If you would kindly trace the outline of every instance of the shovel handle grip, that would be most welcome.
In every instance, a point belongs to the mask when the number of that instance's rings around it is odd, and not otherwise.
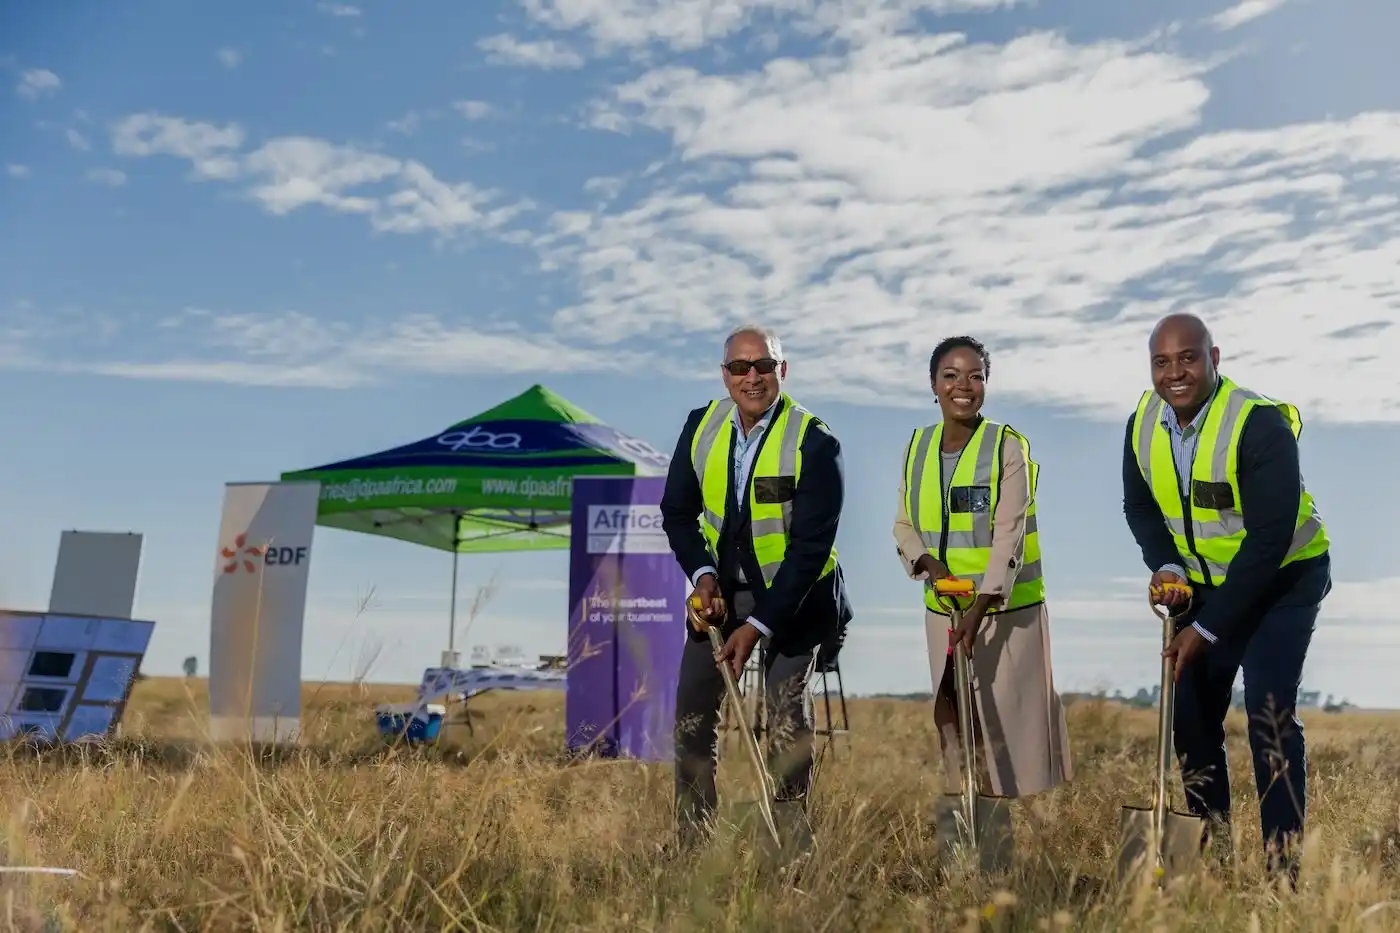
[[[1182,583],[1164,583],[1156,586],[1150,586],[1148,592],[1148,601],[1153,613],[1165,622],[1169,614],[1178,614],[1186,611],[1190,607],[1194,594],[1192,587],[1188,584]],[[1183,594],[1186,598],[1185,606],[1178,610],[1171,610],[1163,611],[1162,602],[1168,595],[1175,593]]]
[[[970,599],[976,595],[976,586],[973,581],[951,577],[945,577],[932,582],[932,586],[937,602],[948,610],[950,614],[962,612],[966,607],[959,602],[959,598]]]
[[[703,601],[696,595],[692,595],[687,601],[686,606],[688,619],[692,627],[698,632],[703,632],[714,624],[716,620],[708,620],[700,615],[703,608]],[[717,615],[721,617],[725,614],[726,609],[722,597],[716,596],[712,601],[712,607],[717,606],[718,610]]]
[[[972,596],[975,592],[975,585],[973,581],[950,577],[937,579],[933,584],[934,591],[939,595],[954,596]]]
[[[697,631],[702,631],[707,627],[699,616],[702,606],[700,599],[696,596],[691,596],[687,601],[686,605],[688,618],[692,628]]]
[[[1151,588],[1151,595],[1156,601],[1171,593],[1181,593],[1189,597],[1193,595],[1193,591],[1190,585],[1183,583],[1175,583],[1167,582]]]

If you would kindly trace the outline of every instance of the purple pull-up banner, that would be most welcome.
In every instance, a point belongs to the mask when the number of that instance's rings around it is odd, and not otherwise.
[[[566,696],[566,740],[570,752],[668,762],[673,760],[674,705],[681,654],[686,640],[684,603],[691,586],[671,553],[662,527],[659,506],[665,477],[578,477],[573,482],[569,600],[570,610]]]

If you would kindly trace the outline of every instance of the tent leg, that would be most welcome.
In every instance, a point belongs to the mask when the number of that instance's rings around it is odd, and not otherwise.
[[[449,624],[449,631],[448,650],[452,652],[455,648],[456,613],[458,580],[459,555],[455,548],[452,555],[452,570]]]

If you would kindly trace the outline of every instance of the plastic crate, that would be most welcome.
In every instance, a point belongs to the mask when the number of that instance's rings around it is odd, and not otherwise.
[[[384,704],[377,706],[375,710],[377,723],[380,734],[391,739],[401,738],[411,743],[429,742],[437,740],[446,712],[445,705],[429,704],[426,708],[427,717],[414,719],[414,715],[420,708],[419,703],[402,704]]]

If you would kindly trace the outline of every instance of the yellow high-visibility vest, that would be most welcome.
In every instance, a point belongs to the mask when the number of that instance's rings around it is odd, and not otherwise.
[[[1196,583],[1218,586],[1226,579],[1229,567],[1246,535],[1239,489],[1237,464],[1239,445],[1248,414],[1259,406],[1274,406],[1283,414],[1296,440],[1303,424],[1296,406],[1244,389],[1223,376],[1202,424],[1190,473],[1189,498],[1181,489],[1169,429],[1161,423],[1168,406],[1155,391],[1145,391],[1139,401],[1132,430],[1138,466],[1163,514],[1189,579]],[[1281,566],[1320,555],[1329,549],[1329,538],[1313,498],[1303,487],[1299,500],[1293,540]]]
[[[1000,497],[1003,443],[1020,443],[1026,463],[1029,497],[1024,529],[1023,564],[1005,601],[989,612],[1006,612],[1043,602],[1045,598],[1035,496],[1038,482],[1038,464],[1031,458],[1028,440],[1010,427],[984,419],[961,452],[946,497],[943,493],[941,447],[942,423],[916,429],[908,445],[905,464],[905,510],[928,553],[947,566],[955,577],[972,580],[979,589],[990,562],[995,511]],[[924,604],[937,614],[949,614],[936,600],[931,580],[924,587]]]
[[[753,547],[765,584],[770,586],[785,556],[791,522],[792,498],[802,470],[801,445],[809,429],[828,430],[822,422],[783,393],[762,440],[747,485]],[[703,506],[700,522],[702,532],[718,567],[719,536],[725,517],[733,475],[731,455],[735,427],[733,417],[735,402],[731,399],[713,400],[699,422],[691,446],[691,461],[702,491]],[[834,545],[820,576],[828,576],[837,566],[837,551]]]

